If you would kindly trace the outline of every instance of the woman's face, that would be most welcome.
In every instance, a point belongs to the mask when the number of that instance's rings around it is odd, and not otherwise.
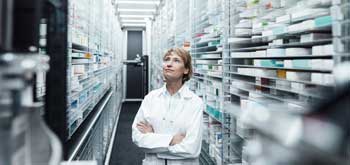
[[[164,56],[163,63],[163,74],[166,80],[169,81],[175,81],[182,80],[184,74],[188,74],[189,71],[190,70],[185,68],[184,62],[181,57],[174,53],[172,53],[172,54],[165,57]]]

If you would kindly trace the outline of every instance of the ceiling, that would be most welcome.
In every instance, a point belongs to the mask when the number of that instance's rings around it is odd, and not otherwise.
[[[117,13],[122,27],[145,27],[146,25],[146,20],[153,19],[155,15],[161,0],[116,0],[115,2],[117,10]]]

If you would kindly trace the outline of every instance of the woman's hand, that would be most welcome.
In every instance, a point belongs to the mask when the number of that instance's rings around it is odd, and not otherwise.
[[[140,122],[136,124],[138,125],[136,126],[138,130],[142,133],[146,134],[147,133],[154,133],[154,131],[152,125],[149,124],[144,122]]]
[[[170,147],[171,146],[181,143],[184,138],[185,138],[186,134],[181,133],[177,133],[179,134],[174,135],[170,143]]]

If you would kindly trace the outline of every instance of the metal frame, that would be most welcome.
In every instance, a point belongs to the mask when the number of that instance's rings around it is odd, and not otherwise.
[[[111,98],[114,91],[110,91],[108,95],[104,100],[102,104],[98,109],[98,111],[97,113],[89,124],[87,129],[83,131],[85,132],[84,133],[82,137],[79,141],[79,143],[75,146],[73,151],[69,156],[68,160],[69,162],[73,160],[76,156],[78,152],[81,148],[87,138],[89,133],[91,133],[93,127],[97,122],[97,121],[101,115],[108,102]]]
[[[66,115],[67,103],[67,52],[68,40],[67,36],[68,26],[68,0],[50,0],[47,4],[46,11],[48,22],[47,45],[47,52],[50,57],[50,69],[47,75],[46,83],[45,116],[46,122],[49,126],[56,134],[62,142],[65,142],[68,135],[67,126],[67,119]],[[64,155],[63,154],[65,160],[67,157],[67,148],[65,145],[63,149]]]

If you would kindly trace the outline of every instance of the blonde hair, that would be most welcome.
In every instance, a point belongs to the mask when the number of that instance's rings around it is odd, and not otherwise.
[[[177,55],[182,59],[184,63],[184,66],[187,70],[188,68],[188,74],[184,74],[183,77],[182,83],[186,82],[186,81],[190,80],[191,77],[193,73],[192,63],[192,59],[190,53],[186,50],[182,48],[170,48],[165,54],[163,58],[163,59],[172,54],[173,53]]]

